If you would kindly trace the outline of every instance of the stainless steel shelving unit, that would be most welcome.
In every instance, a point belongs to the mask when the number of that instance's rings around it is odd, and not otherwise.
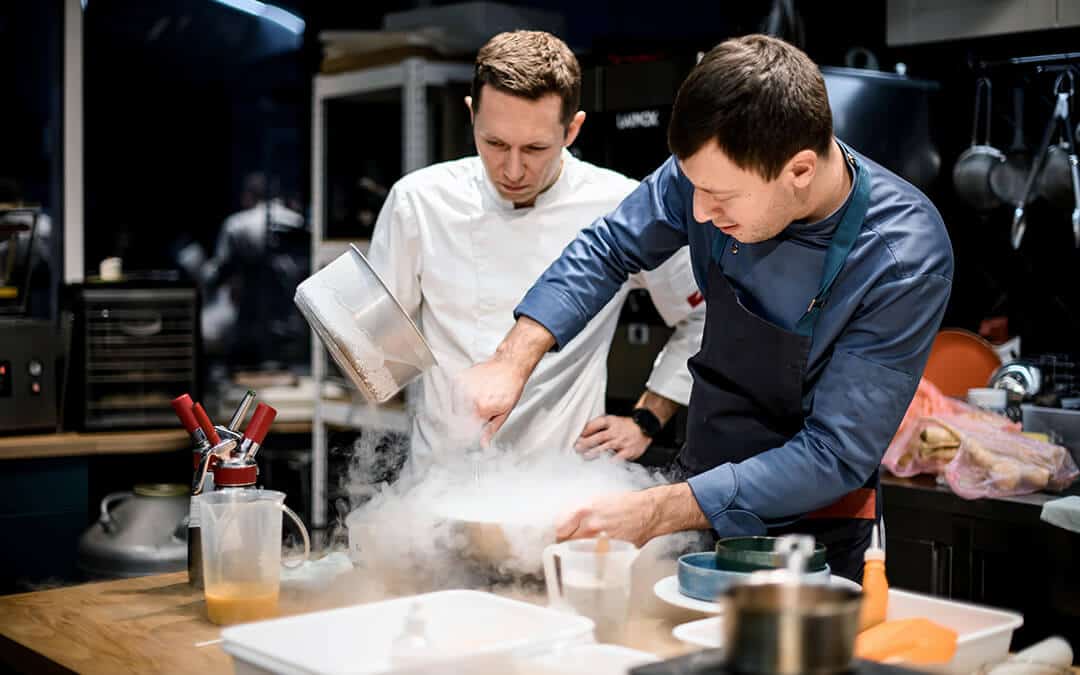
[[[351,242],[366,250],[367,242],[325,239],[326,146],[333,141],[326,127],[326,104],[330,101],[379,92],[400,91],[402,110],[402,171],[406,173],[430,164],[428,88],[472,80],[472,64],[439,62],[421,58],[409,58],[400,62],[337,74],[318,75],[314,78],[312,121],[312,264],[317,270],[344,252]],[[312,334],[312,372],[318,393],[313,416],[312,458],[311,525],[318,530],[327,526],[328,453],[327,428],[372,429],[403,432],[409,429],[409,420],[402,406],[370,407],[357,392],[351,402],[323,398],[323,384],[327,376],[326,354],[317,336]]]

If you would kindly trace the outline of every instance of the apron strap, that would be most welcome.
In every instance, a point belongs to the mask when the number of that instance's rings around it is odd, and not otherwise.
[[[795,327],[795,332],[808,337],[812,336],[822,308],[827,301],[833,286],[861,229],[869,206],[870,178],[868,169],[862,164],[856,161],[853,155],[841,145],[842,151],[854,170],[853,197],[845,206],[839,223],[826,253],[821,283],[819,289]]]
[[[794,333],[811,338],[821,310],[827,301],[835,281],[841,271],[859,233],[869,207],[870,179],[870,172],[863,164],[858,162],[846,146],[840,145],[841,149],[854,174],[853,187],[854,195],[844,206],[840,221],[832,238],[824,261],[822,277],[819,288],[806,310],[795,326]],[[719,265],[727,246],[730,235],[721,233],[713,240],[712,251],[712,259]]]
[[[876,488],[869,488],[865,487],[855,489],[831,505],[805,515],[806,518],[839,518],[877,520],[877,501]]]

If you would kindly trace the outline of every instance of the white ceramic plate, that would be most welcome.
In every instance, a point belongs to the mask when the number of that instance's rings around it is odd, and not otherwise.
[[[654,586],[654,594],[662,600],[675,606],[708,614],[719,614],[724,611],[719,603],[703,601],[683,595],[679,590],[677,575],[672,575],[659,580]],[[854,590],[861,591],[861,586],[843,577],[833,576],[830,580],[830,584]]]
[[[722,621],[723,617],[715,616],[678,625],[672,631],[672,635],[680,641],[705,648],[719,648],[723,646],[722,629]]]
[[[654,594],[662,600],[677,607],[688,609],[708,614],[719,614],[723,611],[720,604],[713,602],[707,602],[683,595],[679,590],[677,575],[672,575],[659,580],[654,586]]]

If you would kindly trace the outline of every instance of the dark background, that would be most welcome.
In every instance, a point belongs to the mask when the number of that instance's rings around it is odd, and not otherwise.
[[[379,28],[384,11],[411,7],[412,3],[283,1],[276,3],[303,17],[307,26],[299,49],[278,51],[259,37],[256,21],[209,0],[93,0],[87,7],[85,29],[87,270],[109,254],[138,259],[145,267],[169,267],[176,248],[192,239],[211,249],[222,219],[238,208],[243,175],[266,166],[280,177],[281,194],[305,208],[309,199],[311,81],[321,58],[319,31]],[[945,324],[976,330],[988,316],[1008,315],[1012,334],[1022,333],[1025,352],[1073,351],[1080,322],[1076,260],[1067,213],[1036,203],[1023,249],[1014,253],[1007,243],[1009,208],[981,216],[956,201],[949,181],[954,160],[969,142],[974,71],[973,61],[1070,50],[1080,31],[1067,29],[903,48],[885,46],[885,2],[798,2],[806,31],[806,50],[820,65],[843,65],[847,49],[860,45],[875,52],[884,71],[903,61],[910,76],[938,81],[943,85],[931,117],[942,160],[940,177],[928,192],[946,218],[956,251],[957,274]],[[770,4],[766,2],[723,3],[674,0],[658,12],[655,3],[639,1],[575,3],[562,0],[511,3],[562,11],[567,20],[568,40],[587,65],[612,61],[612,55],[687,55],[730,36],[758,30]],[[1050,111],[1052,79],[1029,68],[994,69],[994,143],[1004,150],[1011,138],[1011,86],[1027,86],[1027,143],[1035,146]]]

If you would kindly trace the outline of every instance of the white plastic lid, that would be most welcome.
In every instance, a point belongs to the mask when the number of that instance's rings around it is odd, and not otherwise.
[[[1005,409],[1007,405],[1007,393],[1004,389],[990,388],[972,388],[967,390],[967,402],[972,405],[982,408],[991,409]]]

